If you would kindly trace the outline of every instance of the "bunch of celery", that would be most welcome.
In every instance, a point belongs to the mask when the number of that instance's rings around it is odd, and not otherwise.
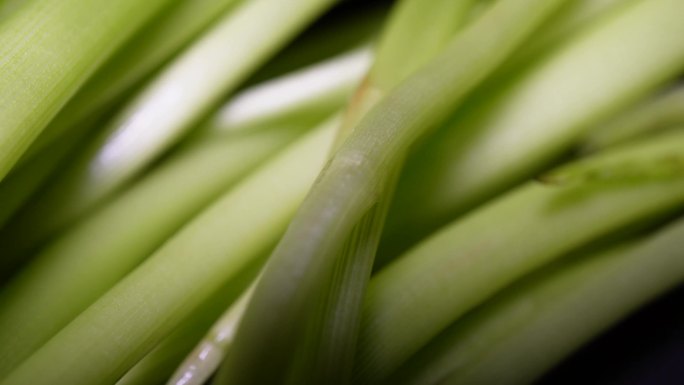
[[[680,0],[407,0],[349,3],[332,0],[0,0],[0,385],[191,384],[528,384],[632,312],[684,282],[684,87],[684,3]]]

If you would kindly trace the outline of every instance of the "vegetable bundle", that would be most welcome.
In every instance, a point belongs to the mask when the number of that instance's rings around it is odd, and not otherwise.
[[[335,0],[112,0],[4,0],[0,8],[0,385],[81,384],[528,384],[625,316],[684,282],[684,87],[684,3],[680,0],[406,0],[336,4]]]

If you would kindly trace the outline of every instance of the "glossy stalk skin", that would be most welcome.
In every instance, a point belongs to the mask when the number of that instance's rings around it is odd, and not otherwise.
[[[676,0],[629,1],[599,22],[580,32],[555,53],[531,68],[514,82],[454,115],[453,120],[416,151],[399,183],[398,192],[388,219],[388,234],[383,243],[389,250],[385,253],[395,256],[423,237],[456,217],[542,171],[569,151],[589,128],[623,110],[680,74],[684,66],[684,40],[671,37],[684,35],[684,25],[678,16],[684,12],[684,3]]]
[[[529,182],[446,227],[412,249],[373,277],[366,299],[357,367],[358,383],[375,383],[384,379],[455,320],[518,278],[578,248],[630,227],[663,217],[684,206],[684,159],[682,155],[684,135],[661,137],[573,163],[542,177],[543,182]]]
[[[240,325],[233,347],[236,354],[229,354],[217,378],[217,384],[262,384],[281,380],[285,374],[289,354],[293,349],[296,332],[306,319],[313,300],[310,295],[324,289],[326,280],[333,269],[338,251],[362,216],[376,204],[385,187],[386,171],[402,160],[411,145],[447,116],[467,94],[520,45],[543,21],[562,5],[562,1],[515,1],[500,2],[455,38],[440,56],[396,88],[365,117],[330,160],[269,260]],[[276,321],[271,314],[280,314]]]
[[[235,89],[261,65],[271,57],[317,16],[332,5],[336,0],[251,0],[242,4],[222,19],[171,63],[135,96],[111,121],[102,134],[63,170],[60,177],[44,189],[41,195],[12,226],[12,233],[5,236],[12,239],[20,251],[40,242],[77,219],[120,190],[181,138],[227,94]]]
[[[326,158],[337,120],[327,123],[290,146],[217,200],[187,224],[143,263],[84,311],[26,360],[3,381],[3,385],[28,383],[37,384],[67,383],[76,385],[113,383],[159,343],[184,319],[234,275],[269,249],[282,233],[297,207],[304,198]]]
[[[403,385],[418,384],[480,385],[502,383],[515,385],[529,384],[567,356],[638,308],[684,282],[684,222],[679,220],[644,239],[604,251],[587,255],[575,255],[558,265],[547,268],[500,294],[481,308],[458,321],[414,358],[387,383]]]
[[[26,150],[45,128],[49,122],[94,72],[99,67],[130,37],[168,4],[171,0],[152,0],[143,2],[135,0],[118,0],[105,3],[93,0],[37,1],[33,0],[23,5],[0,24],[0,117],[0,181],[6,176]]]

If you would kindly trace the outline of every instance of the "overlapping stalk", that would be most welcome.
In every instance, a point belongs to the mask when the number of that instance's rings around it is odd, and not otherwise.
[[[8,182],[9,186],[0,185],[0,224],[19,209],[35,191],[39,190],[46,182],[68,159],[68,155],[76,145],[86,145],[80,139],[100,130],[107,122],[103,119],[114,104],[143,81],[167,61],[208,25],[237,2],[236,0],[200,0],[174,2],[124,44],[110,59],[105,62],[47,126],[41,134],[22,157]]]
[[[301,127],[316,125],[340,109],[360,82],[370,64],[372,54],[368,48],[361,48],[313,65],[295,73],[276,78],[247,88],[237,94],[210,117],[202,127],[198,128],[194,140],[190,140],[186,147],[194,145],[195,141],[224,141],[229,135],[234,138],[244,135],[250,135],[252,131],[267,130],[297,130]],[[64,158],[78,145],[83,145],[79,133],[72,133],[69,138],[62,139],[58,144],[20,167],[0,185],[0,227],[15,214],[37,189],[43,186],[44,179],[52,173],[56,168],[64,163]],[[6,260],[11,254],[21,256],[21,252],[9,249],[19,250],[24,246],[13,243],[5,249]],[[14,238],[11,230],[6,230],[5,238]]]
[[[339,50],[339,41],[324,29],[339,30],[327,16],[281,56],[274,54],[336,0],[199,0],[164,5],[156,0],[158,10],[136,18],[121,41],[110,38],[118,53],[75,50],[80,76],[70,72],[61,56],[55,67],[72,82],[57,84],[58,98],[50,94],[51,74],[37,76],[37,93],[51,100],[34,104],[51,118],[31,117],[28,130],[6,136],[18,144],[0,164],[0,281],[0,331],[0,385],[96,384],[139,385],[169,381],[168,385],[201,385],[214,376],[214,385],[435,383],[478,384],[531,382],[565,355],[621,317],[684,279],[680,248],[684,208],[684,139],[681,90],[676,79],[684,71],[683,6],[680,0],[400,0],[373,55],[365,48],[295,72],[290,71]],[[57,16],[71,22],[84,16],[38,0],[0,2],[0,44],[17,25],[36,51],[44,48],[27,27],[35,18],[65,38],[70,28],[41,13],[42,8],[66,12]],[[88,118],[107,122],[94,142],[80,141],[96,124],[75,124]],[[364,26],[339,40],[369,43]],[[239,87],[245,89],[217,112],[217,102]],[[344,114],[320,123],[351,96]],[[204,333],[205,337],[172,376],[173,369]],[[225,16],[206,35],[199,34],[221,14]],[[7,54],[0,64],[22,71]],[[257,81],[288,72],[284,77],[253,86]],[[139,91],[131,101],[122,97],[135,87]],[[382,11],[366,17],[376,25]],[[224,316],[205,334],[226,305]],[[42,69],[34,62],[27,75]],[[264,72],[255,72],[273,56]],[[96,8],[86,0],[86,14]]]
[[[304,198],[326,158],[337,121],[331,121],[296,142],[221,197],[188,224],[143,263],[67,325],[4,379],[3,385],[31,383],[35,385],[61,383],[78,384],[104,384],[114,382],[148,353],[204,301],[242,269],[272,247],[283,231],[297,207]]]
[[[179,324],[177,328],[117,381],[116,385],[137,385],[162,384],[166,382],[176,384],[176,381],[170,380],[175,370],[211,326],[227,307],[239,307],[243,297],[241,293],[249,289],[250,282],[254,280],[268,253],[265,253],[252,264],[231,279],[206,302]],[[184,377],[179,379],[178,385],[191,385],[194,379]],[[203,384],[207,381],[214,370],[210,370],[204,379],[195,383]],[[206,358],[209,362],[213,357],[207,355]]]
[[[460,316],[521,276],[577,248],[630,227],[646,226],[653,219],[665,217],[684,206],[684,187],[682,155],[684,135],[680,133],[603,154],[565,166],[543,178],[546,183],[530,182],[465,217],[434,235],[379,272],[371,281],[365,305],[359,357],[356,368],[359,383],[375,383],[382,380]]]
[[[65,135],[73,132],[88,119],[116,101],[136,87],[183,48],[216,20],[244,0],[196,0],[174,2],[151,23],[144,28],[103,65],[46,128],[30,149],[27,158],[33,157]]]
[[[253,86],[239,93],[213,115],[198,132],[198,138],[205,140],[211,140],[222,136],[263,129],[268,129],[274,126],[306,125],[318,123],[340,109],[348,101],[368,70],[373,60],[373,53],[371,47],[361,47],[288,74]]]
[[[242,4],[226,16],[179,56],[135,96],[111,122],[100,136],[60,173],[60,177],[44,189],[34,205],[28,208],[12,227],[12,233],[6,236],[15,239],[16,249],[21,250],[44,239],[73,221],[118,191],[185,134],[228,93],[236,88],[254,71],[288,42],[317,16],[333,4],[336,0],[250,0]]]
[[[208,143],[187,150],[49,245],[6,285],[0,294],[0,372],[6,372],[38,348],[139,264],[196,214],[299,134],[298,130],[287,129],[282,131],[264,132],[242,138]],[[131,218],[135,218],[136,226],[130,225]],[[12,268],[3,260],[6,271]],[[59,302],[54,298],[65,298]]]
[[[49,122],[102,63],[132,35],[170,3],[170,0],[152,0],[143,2],[135,0],[117,0],[104,3],[94,0],[37,1],[31,0],[0,24],[0,97],[0,181],[4,178]],[[79,25],[78,31],[74,30],[73,25]]]
[[[468,385],[502,383],[511,384],[529,384],[562,359],[636,309],[684,282],[684,224],[681,220],[644,239],[586,255],[573,255],[569,260],[547,269],[506,291],[480,309],[458,321],[387,382],[394,384],[459,384]]]
[[[450,125],[435,135],[415,154],[399,184],[398,192],[388,219],[388,233],[384,243],[388,254],[394,255],[419,239],[460,214],[534,175],[564,155],[588,129],[630,106],[679,74],[684,68],[684,40],[670,38],[684,34],[684,25],[678,16],[684,11],[684,3],[675,0],[637,1],[628,2],[591,27],[578,34],[554,54],[544,59],[512,84],[482,98],[478,104],[456,116]]]
[[[233,384],[267,383],[284,380],[298,327],[306,320],[317,294],[326,288],[325,282],[333,270],[340,249],[359,220],[377,204],[389,176],[385,173],[402,160],[410,146],[419,138],[444,119],[473,88],[494,69],[548,17],[561,5],[562,1],[510,1],[497,3],[480,19],[457,36],[439,57],[399,86],[366,116],[330,160],[269,260],[239,327],[233,347],[235,354],[228,353],[226,364],[218,376],[219,383]],[[272,314],[279,314],[278,320],[273,318]]]
[[[634,140],[644,136],[652,135],[670,129],[677,128],[684,125],[684,87],[681,85],[646,100],[627,112],[618,116],[603,126],[587,134],[587,137],[583,139],[579,147],[584,152],[590,152],[597,151],[603,148]]]
[[[373,261],[373,257],[391,194],[387,191],[382,199],[383,203],[378,209],[369,212],[359,224],[341,252],[332,284],[321,303],[325,304],[312,318],[317,319],[308,328],[306,348],[308,358],[299,360],[298,374],[289,381],[303,382],[344,383],[350,376],[359,322],[360,305]],[[467,15],[472,1],[435,1],[430,8],[421,7],[419,1],[404,1],[393,16],[386,33],[379,45],[379,57],[356,96],[352,101],[337,137],[338,146],[368,110],[382,98],[394,86],[437,54],[442,47],[453,35]],[[210,376],[229,349],[237,323],[242,315],[247,299],[243,298],[239,304],[228,310],[224,320],[220,320],[180,368],[170,383],[200,384]],[[402,40],[410,29],[412,39],[419,50],[406,46]]]

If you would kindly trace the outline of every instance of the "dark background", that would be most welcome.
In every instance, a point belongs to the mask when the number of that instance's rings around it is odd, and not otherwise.
[[[564,385],[575,384],[594,385],[667,385],[684,384],[684,305],[684,285],[663,298],[645,307],[576,353],[541,380],[537,385]]]

